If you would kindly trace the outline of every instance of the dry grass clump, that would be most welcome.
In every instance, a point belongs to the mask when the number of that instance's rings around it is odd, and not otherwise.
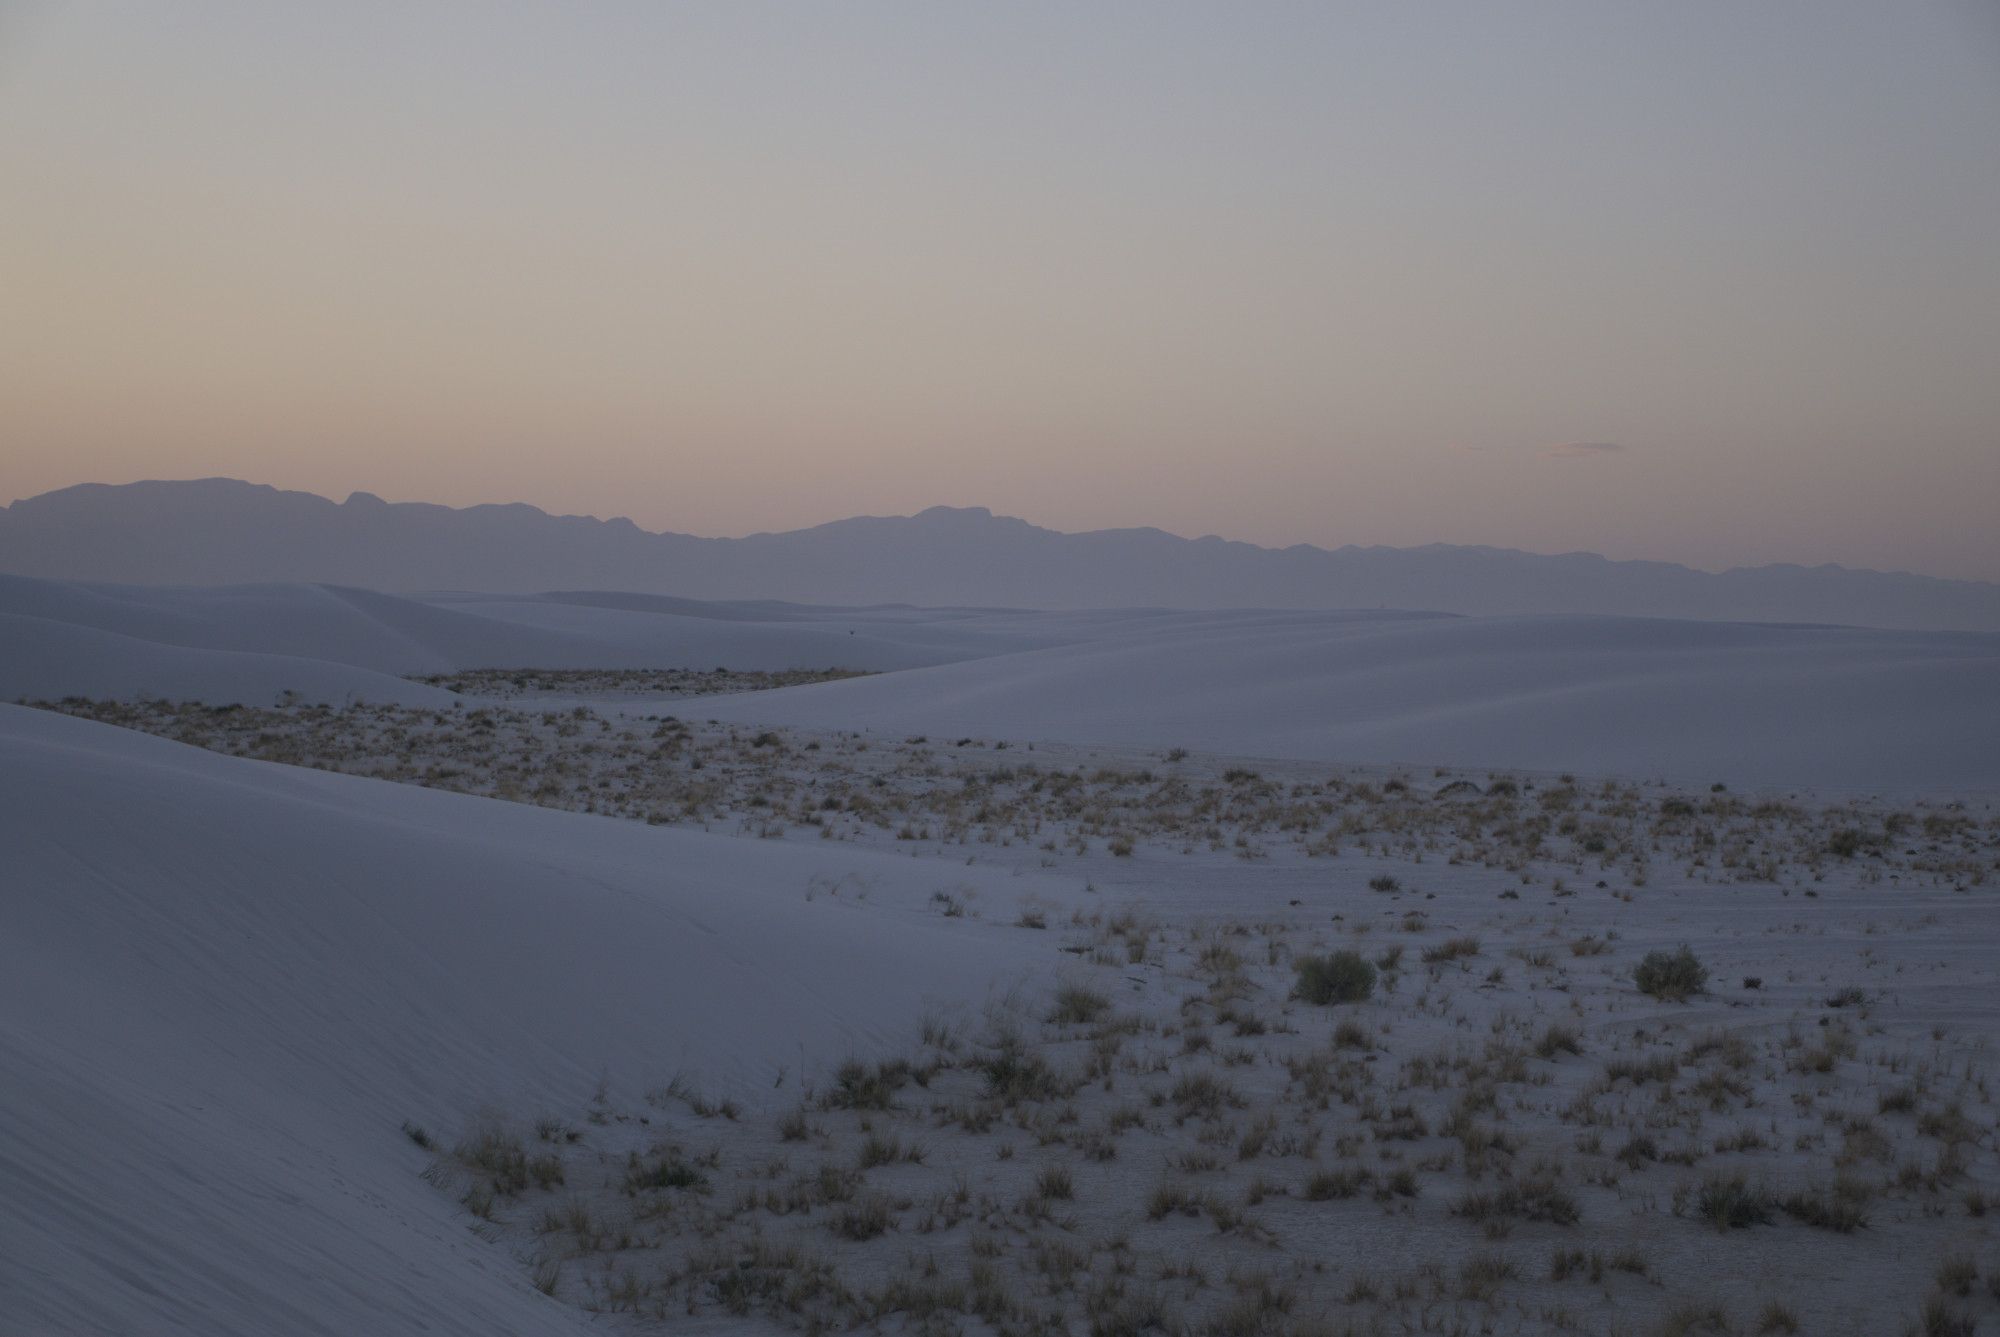
[[[1712,1177],[1704,1180],[1695,1196],[1694,1209],[1697,1215],[1720,1231],[1770,1223],[1777,1204],[1769,1192],[1748,1182],[1742,1174]]]
[[[1010,1107],[1021,1102],[1046,1101],[1066,1097],[1074,1088],[1074,1083],[1059,1075],[1040,1053],[1029,1050],[1017,1039],[1011,1037],[1003,1040],[993,1055],[982,1065],[989,1095]]]
[[[1350,950],[1341,950],[1330,954],[1300,957],[1295,964],[1296,979],[1293,995],[1308,1003],[1319,1006],[1366,1001],[1373,993],[1377,979],[1377,968],[1358,953]]]
[[[1843,1176],[1826,1185],[1818,1185],[1786,1196],[1779,1204],[1787,1214],[1811,1226],[1840,1233],[1851,1233],[1867,1225],[1869,1204],[1874,1195],[1870,1186],[1856,1179]]]
[[[1607,1256],[1595,1250],[1588,1251],[1572,1248],[1558,1248],[1551,1255],[1550,1279],[1558,1283],[1574,1277],[1586,1278],[1593,1284],[1602,1284],[1609,1272],[1620,1272],[1643,1277],[1651,1270],[1644,1254],[1630,1247]]]
[[[1309,1176],[1302,1187],[1301,1196],[1308,1202],[1321,1202],[1350,1199],[1372,1185],[1374,1177],[1368,1170],[1361,1168],[1340,1168],[1316,1171]]]
[[[1477,938],[1462,935],[1424,948],[1420,954],[1421,960],[1427,964],[1443,964],[1479,955],[1482,946]]]
[[[455,1156],[467,1166],[487,1175],[492,1191],[503,1196],[517,1194],[526,1189],[531,1178],[525,1146],[519,1137],[495,1125],[486,1125],[476,1129],[455,1147]]]
[[[1904,1328],[1905,1337],[1976,1337],[1978,1322],[1975,1316],[1962,1313],[1955,1309],[1945,1295],[1933,1295],[1926,1300],[1916,1320]]]
[[[1452,1209],[1453,1214],[1483,1224],[1510,1219],[1566,1225],[1576,1224],[1581,1214],[1575,1200],[1552,1175],[1540,1175],[1506,1184],[1491,1192],[1470,1193],[1460,1198]]]
[[[698,1190],[706,1187],[707,1181],[704,1175],[672,1149],[665,1149],[643,1159],[637,1151],[629,1155],[624,1175],[624,1185],[627,1191],[636,1193],[644,1190],[681,1189]]]
[[[892,1108],[897,1092],[910,1081],[915,1071],[907,1061],[897,1060],[870,1065],[858,1060],[848,1060],[836,1071],[834,1083],[822,1100],[828,1109],[871,1110],[887,1110]]]
[[[1048,1020],[1051,1024],[1072,1025],[1087,1025],[1096,1021],[1110,1010],[1110,1000],[1102,994],[1081,985],[1069,984],[1058,988]]]

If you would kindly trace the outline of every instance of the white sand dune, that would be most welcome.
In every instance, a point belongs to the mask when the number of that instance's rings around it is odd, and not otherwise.
[[[525,641],[532,634],[562,641],[539,659],[497,659],[454,650],[457,667],[726,667],[742,670],[839,667],[881,671],[926,666],[1067,643],[1094,632],[1090,623],[1066,628],[1045,614],[954,610],[808,608],[800,605],[707,604],[697,612],[577,602],[568,597],[456,599],[438,596],[431,601],[441,609],[466,609],[520,633]]]
[[[448,706],[457,699],[450,692],[370,669],[303,656],[186,647],[147,640],[77,624],[0,613],[0,701],[57,700],[71,695],[100,699],[160,699],[221,704],[272,705],[289,693],[305,702],[342,704],[362,701],[378,704]]]
[[[489,1102],[515,1112],[575,1103],[603,1080],[628,1097],[684,1071],[713,1093],[760,1091],[795,1100],[800,1057],[876,1051],[901,1042],[927,1005],[977,1006],[1035,962],[1022,935],[924,908],[946,882],[1008,907],[1029,891],[1061,900],[1067,883],[837,849],[740,840],[574,815],[222,757],[75,719],[0,705],[0,1073],[0,1287],[6,1331],[249,1334],[584,1332],[578,1312],[538,1295],[511,1259],[468,1233],[451,1200],[420,1178],[426,1158],[397,1131],[407,1118],[449,1134]]]
[[[407,1118],[450,1138],[485,1111],[574,1113],[602,1082],[627,1110],[680,1074],[712,1094],[787,1104],[839,1057],[905,1049],[926,1010],[975,1010],[1049,970],[1055,936],[1010,927],[1028,899],[1056,913],[1130,893],[1156,909],[1284,914],[1310,895],[1318,934],[1330,895],[1365,897],[1366,857],[1271,868],[1220,853],[1171,864],[1160,850],[1076,865],[1106,890],[1028,871],[1043,853],[1021,842],[1012,865],[873,853],[827,839],[752,840],[587,816],[225,757],[63,716],[0,707],[0,1329],[30,1333],[579,1333],[598,1330],[580,1310],[537,1293],[528,1268],[422,1176],[429,1158],[398,1132]],[[452,700],[382,669],[535,661],[749,667],[835,662],[826,640],[864,645],[902,672],[775,692],[703,699],[690,713],[755,723],[1194,749],[1246,757],[1423,762],[1933,793],[2000,786],[2000,637],[1602,618],[1461,618],[1395,613],[1065,613],[683,605],[605,596],[413,600],[316,587],[126,592],[0,581],[0,693],[253,701],[287,688],[321,699]],[[1712,935],[1724,900],[1751,893],[1703,883],[1695,902],[1656,888],[1634,909],[1606,894],[1590,913],[1618,916],[1624,946]],[[1494,899],[1491,869],[1436,862],[1423,871],[1441,925],[1533,903]],[[1812,937],[1785,985],[1824,993],[1829,969]],[[1757,889],[1773,927],[1796,917],[1776,884]],[[929,902],[941,890],[984,913],[950,918]],[[1977,975],[1952,975],[1942,1003],[1977,994]],[[1762,936],[1731,959],[1749,969],[1771,949]]]
[[[509,631],[478,619],[393,597],[307,584],[182,588],[96,586],[0,577],[0,612],[78,625],[139,640],[193,649],[278,654],[347,664],[390,674],[447,671],[462,656],[513,648],[497,634]],[[529,651],[553,649],[524,636]]]
[[[1069,612],[905,608],[842,609],[595,593],[405,598],[352,589],[296,585],[193,589],[81,586],[0,576],[0,699],[147,694],[202,701],[264,703],[288,687],[308,700],[440,702],[440,695],[381,675],[489,667],[855,668],[893,670],[876,677],[703,704],[706,716],[750,722],[1189,748],[1248,756],[1574,771],[1744,785],[1804,785],[1885,792],[2000,789],[2000,635],[1599,617],[1458,617],[1413,613],[1124,610]]]
[[[1474,618],[1279,613],[1171,615],[1071,646],[702,704],[703,717],[800,726],[1187,747],[1248,756],[1579,771],[1746,785],[1801,785],[1882,791],[2000,788],[2000,636],[1586,617]]]
[[[397,675],[499,667],[572,668],[717,667],[744,669],[825,668],[896,669],[1064,643],[1089,634],[1093,625],[1040,615],[955,610],[837,609],[761,603],[713,604],[639,596],[557,594],[539,597],[438,596],[415,599],[350,588],[299,584],[177,588],[72,584],[0,575],[0,614],[33,618],[191,650],[244,652],[314,659]],[[24,653],[0,647],[0,675]],[[19,696],[0,677],[0,696]]]

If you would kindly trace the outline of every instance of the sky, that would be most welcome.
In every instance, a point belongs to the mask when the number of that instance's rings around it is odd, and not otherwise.
[[[86,481],[229,476],[324,493],[455,503],[518,501],[697,534],[740,534],[941,505],[981,505],[1063,530],[1142,525],[1272,544],[1466,543],[1727,565],[1827,561],[2000,581],[2000,8],[1988,0],[1624,3],[870,3],[148,3],[0,1],[0,502]]]

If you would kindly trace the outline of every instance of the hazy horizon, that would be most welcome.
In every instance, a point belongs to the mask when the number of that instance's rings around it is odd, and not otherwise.
[[[1465,544],[1670,561],[1705,570],[1790,561],[2000,581],[2000,272],[1991,247],[2000,198],[2000,16],[1978,3],[1481,7],[1024,5],[995,10],[876,3],[822,11],[761,4],[524,9],[376,4],[293,10],[195,0],[184,4],[14,5],[0,19],[0,280],[12,317],[0,330],[0,497],[12,500],[88,481],[229,476],[342,499],[352,491],[455,505],[514,501],[684,533],[730,536],[945,505],[979,506],[1065,531],[1144,526],[1279,546]]]

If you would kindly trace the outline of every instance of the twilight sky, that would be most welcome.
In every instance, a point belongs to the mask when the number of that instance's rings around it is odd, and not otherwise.
[[[1061,529],[1143,524],[1278,544],[1465,542],[1726,565],[1819,560],[2000,580],[2000,10],[1990,0],[1336,5],[1329,3],[684,4],[0,2],[0,502],[77,482],[227,475],[322,492],[450,502],[521,501],[701,534],[741,533],[941,504],[984,505]]]

